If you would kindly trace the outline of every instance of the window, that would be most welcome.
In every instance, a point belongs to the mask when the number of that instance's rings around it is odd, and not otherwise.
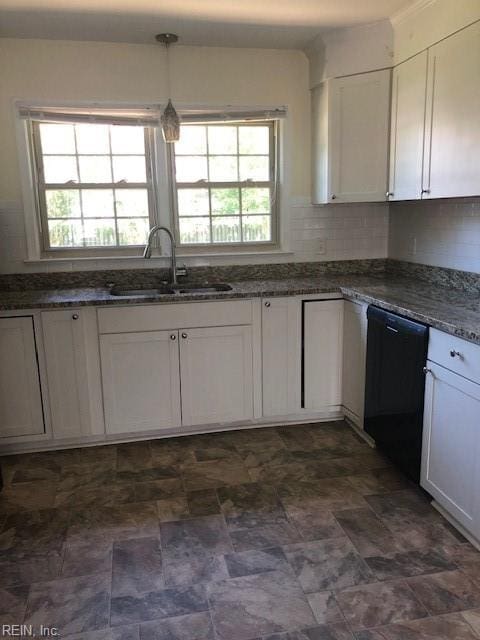
[[[125,250],[145,244],[149,229],[153,222],[153,192],[151,162],[151,131],[149,127],[103,123],[75,122],[61,123],[32,121],[32,137],[36,162],[39,207],[40,211],[43,247],[45,252],[62,251],[77,252],[80,256],[90,249],[97,256],[107,249]]]
[[[185,246],[272,243],[276,240],[276,129],[274,121],[203,124],[182,124],[180,142],[175,144],[172,159],[176,231],[178,243]]]

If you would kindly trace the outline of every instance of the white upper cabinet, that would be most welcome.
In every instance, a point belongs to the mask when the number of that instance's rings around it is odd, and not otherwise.
[[[0,437],[33,436],[43,434],[45,429],[43,416],[39,374],[35,343],[33,319],[30,315],[25,317],[0,318]]]
[[[313,203],[338,202],[367,202],[382,201],[386,200],[387,180],[389,113],[390,97],[390,70],[382,70],[345,77],[332,79],[312,91],[313,171]]]
[[[299,413],[301,406],[300,396],[301,388],[301,301],[294,297],[281,297],[263,300],[262,311],[262,368],[263,416],[282,416]]]
[[[420,199],[422,194],[422,182],[425,106],[427,79],[427,51],[424,51],[396,67],[393,71],[392,84],[392,102],[390,147],[389,200],[399,200]]]
[[[253,375],[252,352],[252,326],[229,326],[180,330],[180,357],[182,420],[183,425],[225,423],[247,420],[253,418]]]
[[[424,164],[424,197],[435,198],[480,195],[480,21],[447,38],[431,48],[429,52]]]
[[[103,433],[104,429],[97,328],[95,308],[82,308],[41,312],[44,337],[45,354],[52,427],[54,438],[70,438]]]

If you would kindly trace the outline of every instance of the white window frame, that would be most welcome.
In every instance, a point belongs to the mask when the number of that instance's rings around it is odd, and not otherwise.
[[[181,255],[192,255],[218,253],[232,254],[231,253],[259,252],[279,249],[280,237],[279,168],[279,120],[253,120],[219,122],[215,120],[192,123],[192,125],[196,124],[222,126],[242,125],[249,126],[259,126],[268,124],[270,131],[269,141],[270,149],[270,180],[260,182],[244,181],[222,182],[186,183],[180,183],[182,188],[194,188],[205,187],[209,188],[248,187],[270,187],[271,216],[271,239],[267,241],[249,242],[221,243],[212,242],[187,244],[180,241],[178,206],[178,192],[175,174],[175,156],[174,145],[168,145],[168,157],[170,192],[170,198],[172,205],[172,217],[171,221],[178,249]],[[212,217],[210,212],[209,217],[211,222]]]

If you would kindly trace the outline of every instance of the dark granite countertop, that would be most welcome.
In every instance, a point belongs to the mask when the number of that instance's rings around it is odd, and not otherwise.
[[[0,291],[0,311],[6,311],[86,306],[122,305],[210,300],[332,293],[338,293],[352,299],[375,304],[381,307],[419,321],[446,332],[480,344],[480,294],[469,293],[408,277],[384,274],[368,275],[342,274],[343,275],[327,274],[301,278],[261,280],[250,280],[231,282],[232,290],[227,292],[178,294],[149,297],[140,296],[124,297],[112,296],[107,288],[87,288],[15,291]]]

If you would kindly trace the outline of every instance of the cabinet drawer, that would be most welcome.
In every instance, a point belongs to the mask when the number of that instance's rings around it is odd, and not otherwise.
[[[174,304],[165,304],[108,308],[98,310],[99,331],[101,334],[131,332],[169,330],[168,329],[216,326],[243,325],[252,325],[252,300],[230,300],[218,302],[194,302]]]
[[[430,333],[428,355],[428,359],[462,376],[475,382],[480,383],[480,346],[474,344],[457,337],[435,329],[431,329]]]

